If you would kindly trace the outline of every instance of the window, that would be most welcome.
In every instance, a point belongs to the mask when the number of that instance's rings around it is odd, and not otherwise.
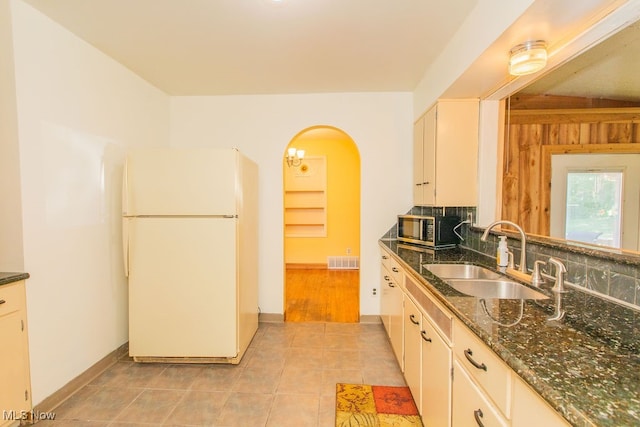
[[[640,201],[640,154],[559,154],[552,156],[551,204],[550,233],[553,237],[624,249],[639,250],[639,237],[640,221],[639,217]]]

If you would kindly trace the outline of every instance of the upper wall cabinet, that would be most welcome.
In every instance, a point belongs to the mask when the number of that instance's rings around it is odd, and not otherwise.
[[[414,205],[439,206],[477,206],[477,170],[478,148],[479,104],[477,99],[468,100],[440,100],[414,124],[414,178],[413,195]]]

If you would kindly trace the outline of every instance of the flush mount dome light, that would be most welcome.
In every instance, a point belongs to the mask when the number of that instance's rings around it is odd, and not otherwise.
[[[511,75],[518,76],[535,73],[545,67],[547,62],[547,57],[546,42],[541,40],[534,41],[528,41],[514,47],[510,50],[509,67],[509,72]]]

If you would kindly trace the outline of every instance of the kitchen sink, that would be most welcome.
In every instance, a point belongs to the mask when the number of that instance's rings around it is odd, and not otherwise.
[[[481,298],[492,299],[547,299],[547,296],[537,291],[527,287],[519,283],[508,280],[472,279],[446,279],[445,281],[456,290],[464,294]]]
[[[422,266],[432,273],[443,279],[498,279],[504,277],[498,273],[477,265],[448,263],[442,263],[438,264],[425,264]]]

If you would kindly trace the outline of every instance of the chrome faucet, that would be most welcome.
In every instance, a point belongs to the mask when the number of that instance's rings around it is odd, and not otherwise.
[[[555,266],[555,271],[556,275],[555,279],[555,283],[551,290],[555,296],[555,312],[553,316],[548,318],[548,320],[560,320],[564,317],[565,313],[564,309],[562,307],[562,294],[567,292],[564,287],[564,277],[567,271],[565,265],[559,260],[555,258],[550,257],[548,261],[549,264]]]
[[[522,228],[513,222],[506,220],[499,220],[490,224],[485,230],[481,238],[482,241],[486,241],[490,230],[497,225],[503,224],[512,226],[514,228],[519,232],[521,239],[521,249],[519,271],[527,275],[528,275],[526,260],[526,236]]]

